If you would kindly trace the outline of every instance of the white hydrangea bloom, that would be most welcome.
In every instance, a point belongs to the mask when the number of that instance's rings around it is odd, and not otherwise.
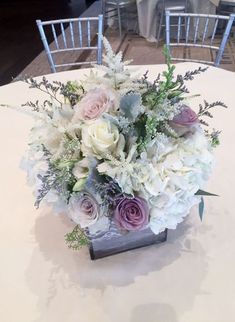
[[[157,234],[167,228],[175,228],[189,212],[193,205],[197,204],[201,198],[194,195],[203,186],[211,173],[213,162],[213,157],[209,143],[203,132],[199,128],[195,133],[190,134],[188,138],[180,140],[177,145],[177,149],[173,150],[172,153],[168,154],[158,166],[162,168],[162,172],[169,179],[164,192],[159,194],[157,197],[150,197],[149,202],[152,206],[150,214],[150,227],[153,232]]]

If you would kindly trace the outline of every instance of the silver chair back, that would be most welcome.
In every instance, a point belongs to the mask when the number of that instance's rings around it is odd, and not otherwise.
[[[224,50],[226,46],[227,42],[235,16],[233,13],[229,16],[213,15],[198,14],[186,13],[181,13],[166,11],[166,44],[167,48],[172,60],[185,61],[192,61],[201,63],[212,64],[216,66],[220,64]],[[176,47],[187,48],[206,48],[211,51],[215,53],[213,61],[173,57],[171,49]],[[218,26],[220,21],[226,21],[226,26],[224,32],[219,43],[214,43],[216,34],[218,30]],[[178,20],[176,27],[176,33],[175,38],[172,43],[171,28],[171,17]],[[212,31],[210,35],[208,35],[208,28],[209,24],[212,25]],[[203,27],[199,32],[199,25]],[[184,26],[184,31],[183,33],[182,26]]]
[[[127,20],[130,19],[130,15],[127,15],[123,14],[122,9],[128,8],[129,7],[136,6],[136,0],[101,0],[102,12],[104,19],[107,18],[113,18],[117,17],[118,22],[119,34],[121,39],[122,37],[122,20],[125,19]],[[137,17],[135,14],[135,16],[137,22]]]
[[[165,28],[165,21],[164,17],[166,9],[167,10],[177,12],[188,12],[189,0],[160,0],[158,5],[157,6],[157,15],[159,18],[158,28],[157,33],[157,45],[159,45],[159,41],[161,36],[161,33],[163,29],[164,26]]]
[[[99,15],[98,17],[89,17],[44,21],[38,20],[36,21],[46,53],[52,72],[56,72],[58,67],[76,66],[86,64],[102,64],[102,41],[103,19],[103,15]],[[96,60],[90,61],[80,61],[65,63],[56,63],[56,54],[70,53],[74,51],[79,52],[85,51],[88,50],[96,50]],[[92,38],[96,36],[95,43],[94,45]],[[64,55],[65,58],[69,56]]]

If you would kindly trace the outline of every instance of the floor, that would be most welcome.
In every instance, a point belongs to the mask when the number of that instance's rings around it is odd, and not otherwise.
[[[44,20],[73,17],[79,16],[94,0],[84,1],[86,0],[1,0],[0,5],[0,26],[1,30],[0,45],[0,85],[8,83],[20,73],[26,66],[30,64],[43,49],[42,45],[35,22],[36,19]]]

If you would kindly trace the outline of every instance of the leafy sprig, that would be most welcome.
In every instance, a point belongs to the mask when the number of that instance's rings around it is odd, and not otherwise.
[[[167,66],[167,70],[162,73],[163,81],[159,74],[154,82],[150,84],[147,79],[147,74],[146,72],[142,78],[142,83],[146,85],[147,91],[143,95],[143,103],[151,109],[155,109],[166,100],[170,100],[172,104],[173,104],[184,99],[184,95],[189,92],[184,82],[186,81],[193,80],[195,76],[207,70],[207,67],[205,68],[200,67],[192,71],[185,72],[185,75],[178,75],[175,79],[174,73],[175,69],[175,65],[172,64],[170,56],[168,51],[166,47],[164,49],[164,53],[166,60]]]
[[[68,100],[72,107],[81,99],[81,96],[85,93],[83,86],[74,81],[75,82],[69,81],[65,84],[61,82],[57,81],[49,82],[44,75],[41,81],[38,81],[32,77],[28,78],[23,78],[22,80],[29,85],[29,88],[33,88],[37,89],[41,91],[49,96],[51,100],[46,100],[42,103],[42,107],[45,111],[46,107],[50,107],[49,108],[53,105],[51,101],[55,100],[61,107],[63,103],[58,97],[59,95],[63,97],[65,101]],[[30,101],[21,106],[27,106],[33,108],[34,111],[39,112],[40,108],[39,101],[34,102]],[[50,114],[50,110],[47,109],[48,114]]]
[[[35,207],[38,208],[41,202],[52,188],[57,191],[61,197],[68,201],[70,194],[73,190],[73,187],[76,182],[76,180],[72,173],[71,169],[73,168],[74,164],[77,160],[63,159],[59,160],[51,161],[51,155],[49,151],[44,147],[43,148],[44,156],[48,163],[48,168],[47,172],[43,175],[38,174],[38,178],[41,182],[41,186],[38,190],[38,194],[35,203]]]
[[[65,100],[67,99],[71,105],[72,106],[73,106],[78,103],[85,91],[82,85],[78,84],[75,80],[74,82],[70,81],[69,81],[65,84],[62,83],[57,81],[52,82],[60,87],[60,94],[64,96]]]
[[[140,120],[138,125],[139,129],[138,142],[137,140],[138,146],[138,152],[140,153],[145,150],[146,147],[149,142],[155,137],[158,130],[159,122],[159,121],[156,116],[150,116],[143,115],[143,116]]]
[[[69,246],[67,247],[74,250],[78,250],[82,247],[89,244],[90,243],[89,239],[84,231],[78,226],[80,225],[76,225],[72,232],[66,234],[65,237],[66,244]]]
[[[200,118],[205,116],[213,119],[213,116],[210,111],[212,108],[217,107],[222,107],[227,108],[227,105],[220,101],[212,102],[214,103],[208,103],[205,99],[204,102],[204,106],[201,104],[199,104],[199,109],[198,116],[201,124],[208,126],[208,123],[202,119]]]
[[[62,106],[62,102],[58,99],[58,96],[57,96],[60,91],[61,87],[60,85],[55,84],[55,82],[51,83],[47,80],[45,76],[44,75],[41,81],[38,81],[32,77],[28,78],[24,78],[23,81],[29,85],[29,88],[34,88],[39,90],[45,93],[51,97],[53,99],[58,102],[60,106]]]

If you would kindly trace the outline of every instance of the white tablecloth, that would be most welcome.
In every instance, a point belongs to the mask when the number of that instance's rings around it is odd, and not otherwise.
[[[152,42],[156,42],[157,32],[157,27],[158,25],[156,8],[159,0],[137,0],[137,9],[138,13],[139,31],[141,36],[145,37],[148,41]],[[219,0],[189,0],[190,8],[190,12],[196,13],[215,14],[216,12],[216,7],[219,3]]]
[[[222,100],[229,106],[229,110],[215,108],[212,125],[222,130],[221,145],[216,149],[217,165],[206,189],[221,196],[214,198],[207,198],[203,224],[195,208],[186,221],[179,226],[177,230],[169,231],[168,241],[164,244],[136,250],[93,262],[89,258],[86,247],[77,253],[67,249],[62,236],[72,228],[71,223],[65,218],[54,216],[51,210],[46,208],[35,210],[33,205],[34,201],[30,187],[26,183],[26,175],[19,167],[20,160],[27,146],[29,130],[34,123],[31,118],[14,110],[0,108],[0,145],[1,149],[0,168],[0,252],[1,256],[0,273],[0,322],[7,322],[185,322],[235,322],[235,222],[234,201],[235,163],[234,145],[235,131],[235,90],[235,74],[227,71],[211,67],[208,71],[187,84],[192,94],[202,93],[202,97],[190,101],[195,109],[204,98],[209,101]],[[0,104],[6,103],[16,105],[41,96],[37,91],[28,89],[27,85],[17,82],[0,88]],[[78,79],[84,75],[84,70],[54,74],[47,77],[51,80],[68,80]],[[166,67],[162,65],[139,66],[142,73],[149,69],[152,80]],[[197,64],[182,63],[177,65],[176,71],[180,73],[197,68]]]

